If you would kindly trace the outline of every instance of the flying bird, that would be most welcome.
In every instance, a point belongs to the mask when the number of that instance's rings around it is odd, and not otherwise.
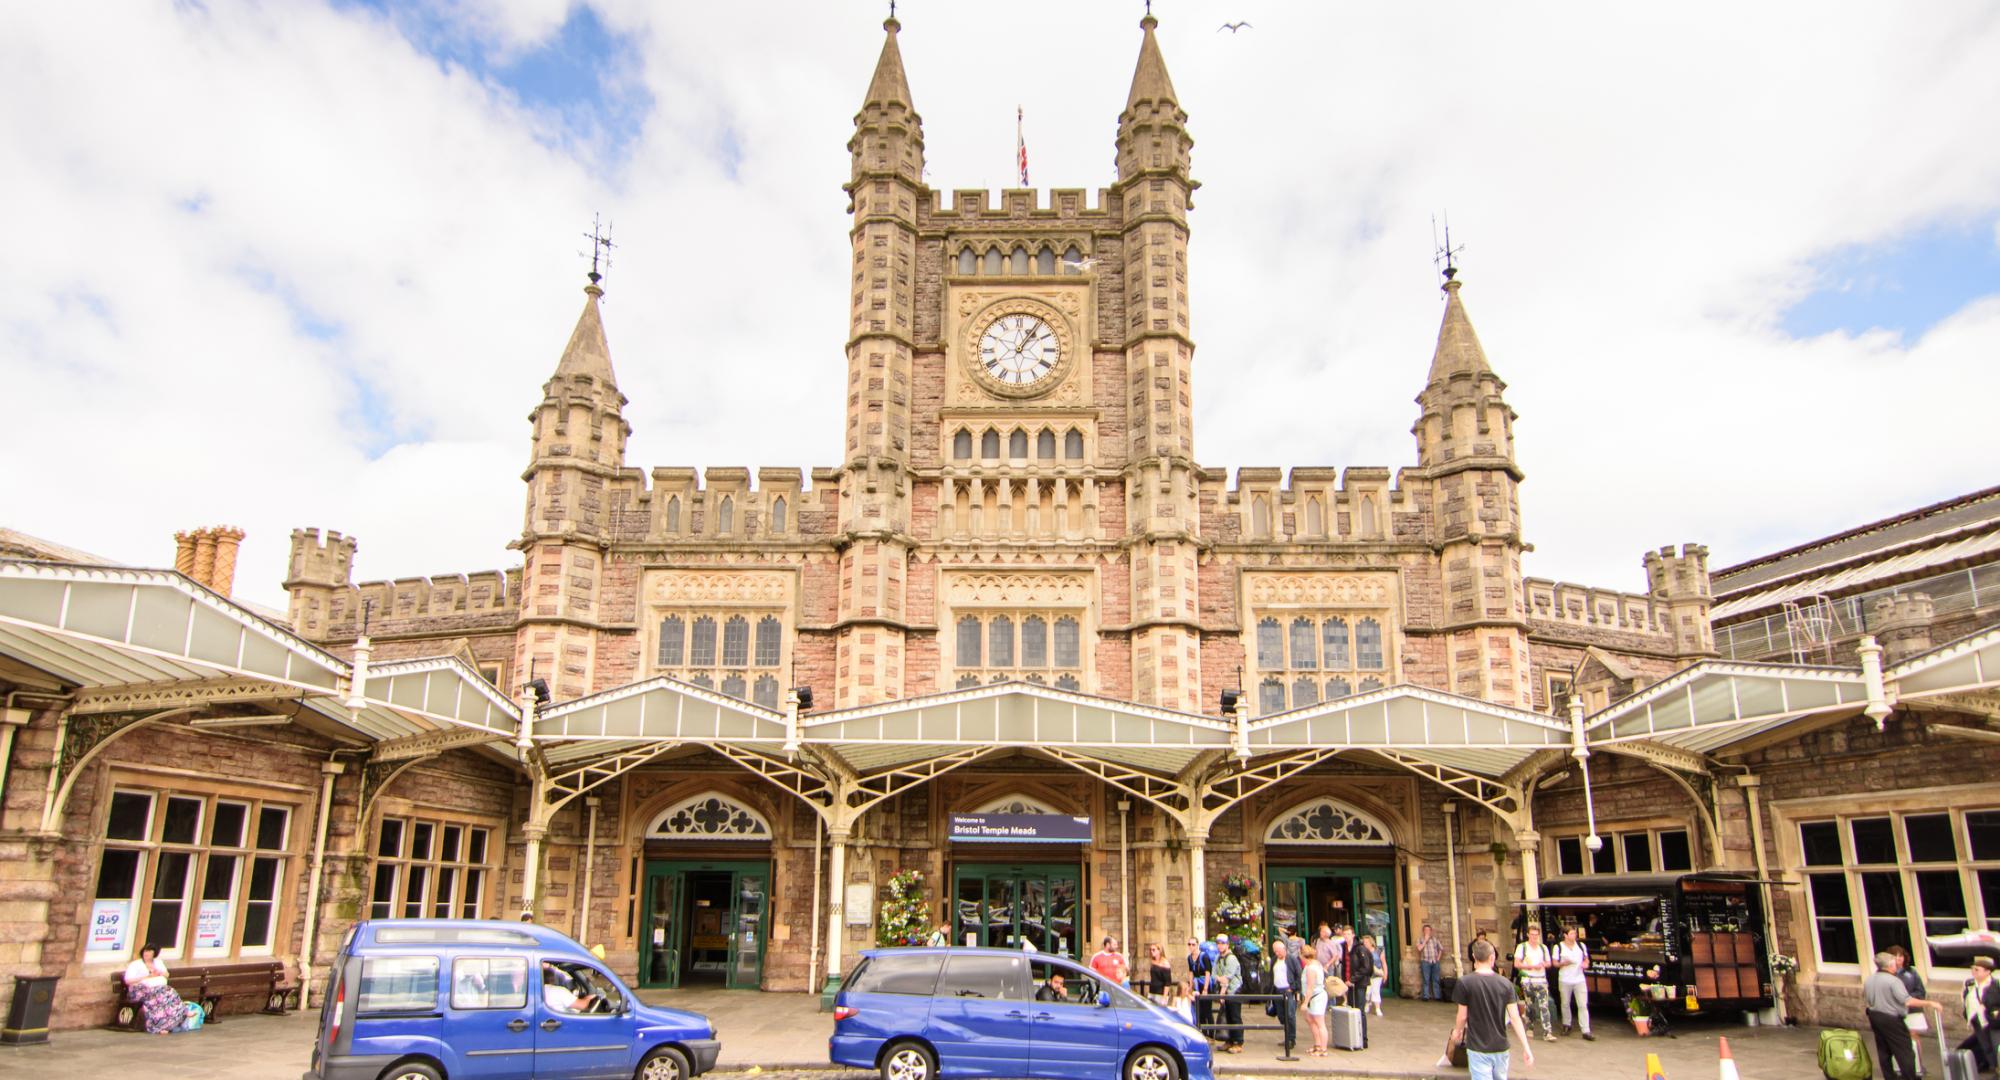
[[[1095,258],[1085,258],[1077,260],[1063,260],[1062,265],[1067,269],[1079,274],[1088,271],[1099,261]]]
[[[1217,33],[1226,30],[1235,33],[1246,28],[1254,28],[1251,24],[1246,21],[1240,21],[1238,22],[1222,24],[1218,29]]]

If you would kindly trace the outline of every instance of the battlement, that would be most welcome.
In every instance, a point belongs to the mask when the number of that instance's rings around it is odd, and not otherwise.
[[[1295,467],[1288,473],[1277,467],[1244,467],[1237,469],[1235,486],[1229,487],[1227,470],[1204,471],[1199,490],[1219,515],[1237,518],[1241,537],[1248,539],[1337,540],[1386,540],[1397,536],[1393,515],[1416,510],[1409,482],[1417,479],[1411,469],[1393,473],[1390,468],[1353,466],[1342,470],[1335,467]]]
[[[1109,188],[1099,188],[1093,193],[1081,188],[1054,188],[1050,189],[1004,189],[997,191],[982,189],[956,189],[950,192],[950,202],[946,204],[944,191],[932,188],[926,214],[933,222],[956,218],[960,222],[977,221],[1100,219],[1107,223],[1113,220],[1114,195]]]
[[[713,538],[737,541],[748,539],[800,540],[831,534],[838,506],[841,469],[819,467],[810,471],[811,487],[806,486],[807,471],[794,467],[763,467],[754,471],[742,466],[678,467],[660,466],[648,473],[636,468],[620,469],[611,492],[615,506],[613,535],[624,541]]]
[[[512,613],[519,608],[520,570],[497,571],[418,577],[363,583],[355,587],[346,597],[336,597],[331,609],[334,622],[356,617],[365,605],[372,625],[383,621],[482,613]]]
[[[1671,545],[1645,553],[1643,560],[1650,590],[1653,596],[1664,599],[1709,599],[1712,595],[1707,565],[1708,549],[1703,544],[1683,544],[1678,555]]]
[[[353,561],[358,544],[355,539],[329,529],[322,538],[319,528],[303,528],[292,530],[289,572],[283,586],[289,590],[300,585],[350,586]]]
[[[1526,578],[1523,583],[1527,602],[1527,616],[1533,620],[1599,629],[1610,629],[1653,634],[1666,634],[1669,630],[1667,613],[1656,605],[1652,596],[1537,578]]]

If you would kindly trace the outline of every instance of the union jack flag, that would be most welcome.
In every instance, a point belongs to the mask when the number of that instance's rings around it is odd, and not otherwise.
[[[1022,127],[1023,119],[1023,109],[1017,105],[1017,156],[1021,188],[1031,187],[1029,172],[1028,153],[1026,149]]]

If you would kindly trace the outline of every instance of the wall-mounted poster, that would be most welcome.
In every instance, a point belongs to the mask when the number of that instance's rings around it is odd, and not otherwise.
[[[845,925],[852,927],[865,927],[871,925],[874,890],[872,885],[865,883],[856,883],[847,885],[844,905]]]
[[[97,900],[93,906],[87,951],[101,951],[124,952],[128,947],[127,936],[129,928],[130,900]]]
[[[227,936],[229,905],[227,901],[209,900],[202,902],[197,914],[195,937],[195,948],[200,949],[226,949],[228,945]]]

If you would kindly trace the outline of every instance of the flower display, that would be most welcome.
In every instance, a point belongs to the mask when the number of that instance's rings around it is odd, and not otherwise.
[[[1255,938],[1261,936],[1264,918],[1261,889],[1257,880],[1247,875],[1231,874],[1223,879],[1220,890],[1210,913],[1214,923],[1233,937],[1248,936]]]
[[[877,944],[883,946],[916,946],[925,944],[933,929],[930,923],[930,908],[922,870],[912,869],[894,875],[886,885],[886,895],[880,906],[876,932]]]

